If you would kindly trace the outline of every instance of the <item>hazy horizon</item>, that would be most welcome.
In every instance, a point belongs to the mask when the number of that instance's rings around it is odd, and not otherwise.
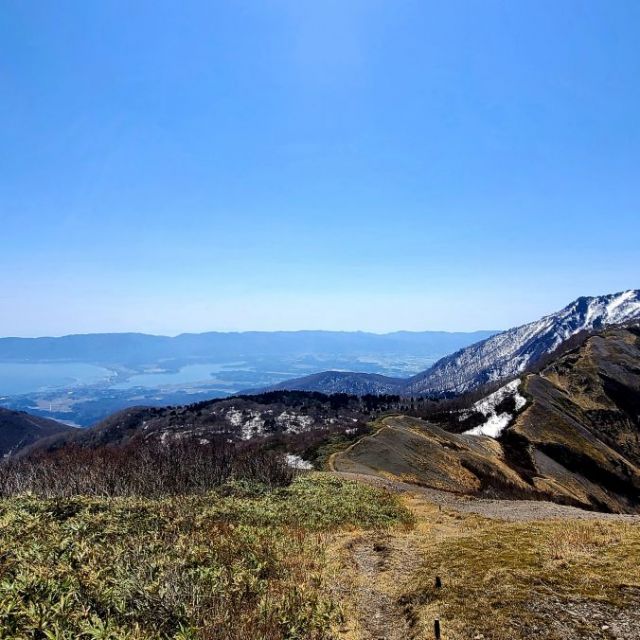
[[[258,328],[236,329],[219,329],[183,330],[172,332],[156,332],[132,329],[89,331],[77,331],[66,333],[53,333],[0,335],[0,339],[5,338],[52,338],[82,335],[117,334],[138,334],[159,337],[174,337],[189,334],[220,333],[224,334],[263,333],[294,333],[305,332],[354,333],[366,333],[376,335],[387,335],[397,333],[475,333],[492,332],[497,333],[516,326],[536,321],[545,316],[558,311],[582,296],[579,295],[537,316],[526,319],[521,322],[507,325],[503,325],[499,328],[493,327],[480,327],[459,329],[451,328],[416,328],[412,329],[398,328],[390,328],[386,330],[376,330],[357,328],[339,328],[299,327],[266,329]],[[636,290],[637,286],[618,291],[610,291],[597,294],[588,294],[594,296],[612,294],[630,290]]]
[[[50,338],[56,338],[76,336],[109,335],[143,335],[153,337],[161,337],[174,338],[183,335],[222,334],[238,334],[261,333],[269,334],[282,333],[361,333],[382,336],[386,336],[401,333],[426,333],[459,334],[457,333],[469,334],[493,332],[496,333],[504,330],[502,329],[490,329],[482,328],[474,330],[464,331],[455,331],[432,329],[417,330],[413,331],[400,329],[391,331],[381,332],[357,330],[342,330],[310,329],[302,328],[304,329],[281,330],[270,330],[222,331],[213,330],[193,332],[182,332],[171,334],[149,333],[142,331],[91,332],[51,335],[12,335],[0,336],[0,339],[9,338],[23,338],[27,339]]]

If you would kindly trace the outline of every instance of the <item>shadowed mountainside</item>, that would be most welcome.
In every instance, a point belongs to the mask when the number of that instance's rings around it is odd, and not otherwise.
[[[0,457],[6,456],[32,444],[40,439],[65,433],[70,433],[77,430],[64,424],[51,420],[31,415],[24,412],[18,412],[0,408]]]

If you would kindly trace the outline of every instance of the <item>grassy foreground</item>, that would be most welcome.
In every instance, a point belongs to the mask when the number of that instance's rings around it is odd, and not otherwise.
[[[499,522],[471,517],[461,521],[453,535],[426,549],[423,565],[406,600],[424,623],[424,637],[430,637],[432,621],[439,617],[448,639],[477,638],[497,640],[591,638],[639,638],[640,631],[640,525],[614,521],[578,520],[514,523]],[[434,576],[441,576],[442,588],[435,588]]]
[[[382,529],[412,520],[410,514],[394,497],[372,488],[319,474],[298,478],[289,488],[268,491],[257,486],[230,485],[213,494],[160,499],[118,498],[85,498],[43,499],[28,497],[0,500],[0,637],[16,639],[248,639],[320,639],[332,637],[331,630],[340,617],[340,609],[331,597],[325,582],[325,534],[344,528]]]

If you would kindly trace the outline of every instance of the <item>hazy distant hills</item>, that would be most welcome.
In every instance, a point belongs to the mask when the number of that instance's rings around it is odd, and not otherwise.
[[[400,332],[381,334],[362,332],[294,331],[290,332],[258,332],[182,334],[175,337],[159,336],[136,333],[90,334],[34,338],[0,338],[0,361],[66,361],[128,365],[174,359],[214,359],[218,361],[227,361],[249,355],[253,358],[260,356],[268,357],[289,355],[318,354],[347,357],[390,354],[412,356],[429,356],[446,354],[493,335],[496,331],[456,332],[427,331],[423,332]]]
[[[640,290],[632,290],[615,294],[593,297],[581,297],[563,309],[534,322],[499,333],[441,359],[430,368],[410,378],[403,379],[342,372],[326,372],[287,381],[274,386],[269,389],[296,389],[329,393],[395,393],[407,395],[451,394],[469,391],[482,385],[521,373],[542,357],[551,353],[567,339],[583,331],[591,331],[640,319]]]
[[[0,408],[0,458],[19,450],[43,438],[58,435],[75,429],[55,421],[35,416],[22,412],[18,412]]]

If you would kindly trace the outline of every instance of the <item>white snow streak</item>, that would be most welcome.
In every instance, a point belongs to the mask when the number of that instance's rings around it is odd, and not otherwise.
[[[309,470],[313,469],[313,465],[299,456],[294,454],[286,454],[286,461],[289,466],[296,469],[305,470]]]
[[[514,416],[506,412],[498,414],[495,408],[507,398],[511,396],[514,398],[516,411],[520,411],[526,405],[526,399],[519,392],[520,380],[516,379],[473,405],[473,410],[478,411],[487,418],[485,423],[463,433],[467,435],[485,435],[494,438],[499,437],[502,432],[511,422]]]

